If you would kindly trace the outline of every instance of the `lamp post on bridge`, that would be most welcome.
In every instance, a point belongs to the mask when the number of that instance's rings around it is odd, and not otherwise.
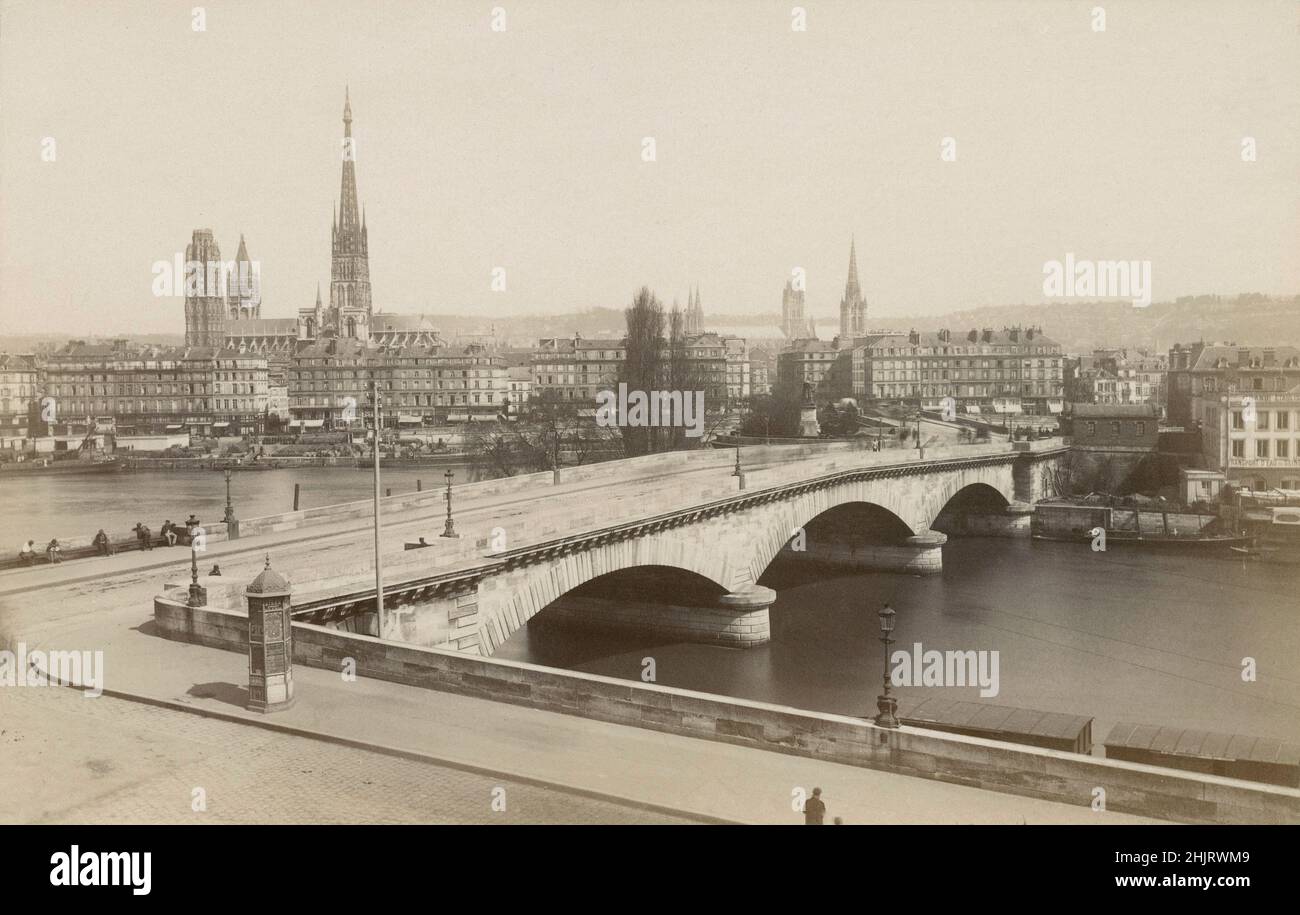
[[[445,496],[447,504],[447,513],[444,530],[440,536],[447,538],[458,538],[460,535],[455,532],[452,511],[452,481],[454,477],[454,472],[450,470],[446,470],[445,477],[447,481]]]
[[[897,700],[890,694],[891,680],[890,657],[890,646],[895,640],[890,637],[895,625],[896,613],[887,602],[878,613],[882,635],[880,639],[885,649],[883,683],[883,693],[877,697],[878,714],[874,720],[878,726],[895,729],[901,725],[896,716],[897,708]]]

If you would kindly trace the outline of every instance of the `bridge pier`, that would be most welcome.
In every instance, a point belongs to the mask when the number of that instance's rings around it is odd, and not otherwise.
[[[1035,507],[1016,500],[999,511],[959,511],[944,515],[936,524],[936,528],[951,536],[973,536],[1019,538],[1031,537],[1031,525]]]
[[[932,530],[906,538],[899,543],[883,544],[856,542],[840,543],[829,541],[808,541],[803,550],[794,550],[788,543],[781,555],[801,560],[853,569],[927,575],[942,573],[942,546],[948,538],[944,533]]]
[[[700,642],[736,648],[752,648],[770,641],[769,609],[777,594],[772,589],[753,584],[742,590],[725,594],[718,598],[715,606],[693,606],[662,604],[618,598],[565,595],[550,605],[535,620],[545,626],[560,625],[630,633],[689,642]]]

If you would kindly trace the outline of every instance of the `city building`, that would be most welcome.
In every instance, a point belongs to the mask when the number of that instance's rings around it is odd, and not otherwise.
[[[1288,390],[1267,390],[1204,392],[1192,402],[1201,423],[1203,454],[1208,469],[1221,472],[1228,484],[1253,490],[1300,489],[1300,382]]]
[[[40,368],[34,355],[0,353],[0,448],[12,448],[21,446],[24,440],[32,434],[33,422],[40,419],[38,408]]]
[[[381,395],[385,428],[416,428],[447,423],[495,420],[504,412],[509,385],[504,361],[479,345],[456,348],[415,346],[407,347],[380,347],[350,337],[338,337],[303,345],[293,354],[289,374],[291,429],[349,429],[359,431],[371,413],[370,384],[376,381]]]
[[[777,375],[777,365],[778,353],[775,348],[762,345],[755,345],[749,349],[748,355],[749,365],[751,395],[763,395],[770,394],[773,383]]]
[[[132,347],[123,339],[109,344],[88,344],[76,340],[46,359],[46,394],[54,399],[57,419],[69,432],[87,431],[101,420],[113,419],[116,433],[121,437],[188,433],[193,437],[257,434],[263,428],[268,402],[267,364],[264,356],[208,347]]]
[[[626,350],[625,341],[608,338],[584,339],[577,334],[571,337],[541,338],[531,358],[533,396],[539,400],[556,400],[589,406],[594,412],[596,392],[614,387],[621,372]]]
[[[843,351],[842,362],[833,375],[840,387],[831,393],[879,402],[920,403],[927,409],[941,409],[943,398],[952,397],[959,411],[971,414],[1059,414],[1064,408],[1061,346],[1036,328],[1014,327],[997,331],[986,329],[955,334],[950,331],[871,334]]]
[[[729,405],[739,405],[749,397],[751,392],[751,370],[745,340],[741,338],[723,336],[722,341],[724,347],[726,363],[726,397]]]
[[[517,419],[527,413],[533,387],[531,366],[525,365],[507,366],[507,407],[506,414],[508,419]]]
[[[1208,425],[1203,414],[1206,408],[1213,408],[1216,397],[1227,392],[1248,393],[1276,393],[1288,391],[1300,382],[1300,349],[1290,346],[1266,347],[1197,342],[1190,344],[1176,344],[1169,350],[1167,386],[1168,421],[1172,424],[1192,428],[1199,422]]]
[[[1159,427],[1159,408],[1153,404],[1128,404],[1105,403],[1101,404],[1075,404],[1072,409],[1073,429],[1073,446],[1074,450],[1126,453],[1140,452],[1153,453],[1157,450]]]
[[[804,383],[810,383],[816,392],[827,394],[825,386],[839,353],[832,343],[815,339],[800,339],[792,342],[789,348],[779,353],[777,357],[777,384],[798,392]]]

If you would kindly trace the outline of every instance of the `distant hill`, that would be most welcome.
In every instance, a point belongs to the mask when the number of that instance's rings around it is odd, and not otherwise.
[[[1272,297],[1252,293],[1235,296],[1200,295],[1138,308],[1128,303],[1109,301],[984,306],[935,316],[916,316],[869,313],[870,329],[967,331],[976,328],[1000,328],[1012,325],[1038,325],[1068,352],[1087,353],[1098,347],[1125,345],[1165,351],[1174,343],[1200,340],[1260,345],[1265,343],[1300,346],[1300,296]],[[429,313],[429,317],[445,338],[494,336],[499,342],[513,346],[532,346],[541,337],[569,336],[576,332],[586,337],[621,337],[625,327],[623,308],[596,307],[582,311],[550,315],[531,314],[494,318],[466,315]],[[705,327],[739,332],[755,339],[779,338],[780,313],[774,312],[706,314]],[[0,335],[0,352],[41,352],[59,348],[70,338],[62,335]],[[123,335],[136,342],[180,346],[184,334],[98,335],[87,340],[105,341]],[[819,336],[830,341],[838,332],[838,318],[832,315],[816,319]]]

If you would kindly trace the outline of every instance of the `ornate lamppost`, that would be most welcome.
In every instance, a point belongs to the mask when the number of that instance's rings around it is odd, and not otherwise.
[[[896,717],[897,701],[890,693],[891,681],[890,658],[890,646],[895,640],[890,637],[895,625],[896,613],[887,602],[878,613],[882,635],[880,639],[885,648],[883,683],[883,694],[877,697],[878,714],[874,720],[877,725],[888,728],[900,728],[900,723]]]
[[[231,496],[232,469],[228,461],[224,471],[226,487],[226,503],[224,517],[224,523],[230,525],[236,521]]]
[[[198,583],[197,550],[194,536],[191,534],[191,583],[188,589],[188,607],[201,607],[206,606],[206,588]]]
[[[452,481],[454,477],[454,472],[450,470],[446,470],[445,477],[447,479],[445,496],[447,504],[447,513],[444,530],[440,536],[447,538],[456,538],[460,536],[455,532],[452,514]]]

